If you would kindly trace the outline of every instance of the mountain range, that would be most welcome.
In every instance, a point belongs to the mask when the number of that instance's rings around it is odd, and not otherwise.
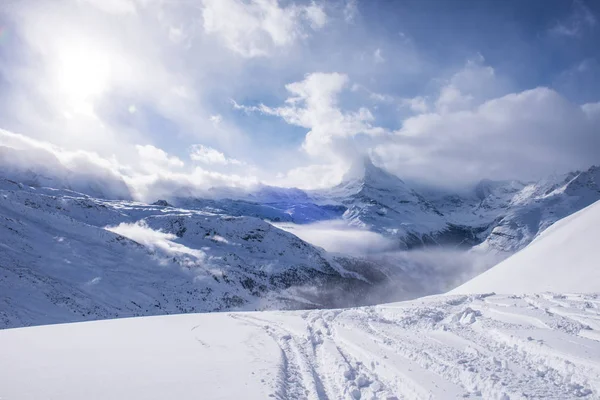
[[[446,291],[472,277],[475,272],[443,269],[437,260],[416,261],[409,256],[425,249],[455,249],[473,254],[493,254],[500,260],[523,248],[550,225],[600,199],[600,168],[596,167],[532,183],[483,181],[470,190],[459,193],[415,187],[365,159],[354,165],[337,187],[311,191],[261,185],[250,190],[214,187],[203,198],[176,195],[147,204],[132,200],[121,183],[115,186],[110,183],[112,177],[96,178],[87,182],[64,170],[58,178],[53,168],[40,169],[43,162],[28,163],[8,152],[0,169],[0,305],[0,327],[10,327],[131,316],[208,311],[319,308],[337,307],[406,299]],[[385,238],[390,245],[375,255],[328,251],[277,226],[284,221],[299,226],[333,220],[352,229],[371,232]]]

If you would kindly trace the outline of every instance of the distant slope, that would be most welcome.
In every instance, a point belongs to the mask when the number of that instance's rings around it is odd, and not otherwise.
[[[0,398],[25,400],[52,399],[68,400],[143,399],[228,399],[262,400],[267,399],[375,399],[380,400],[403,399],[551,399],[555,400],[598,399],[600,395],[600,299],[597,295],[554,295],[544,296],[435,296],[408,302],[361,308],[294,312],[270,312],[198,314],[138,318],[4,330],[0,331]]]
[[[257,218],[220,215],[199,211],[125,201],[107,201],[64,190],[33,188],[0,178],[0,328],[131,316],[239,309],[338,307],[353,303],[365,304],[366,292],[388,278],[368,263],[351,257],[335,256]]]
[[[479,276],[455,289],[450,293],[483,293],[487,292],[506,293],[529,293],[549,291],[581,293],[590,292],[600,292],[600,201],[557,222],[545,231],[526,248]]]
[[[522,249],[538,235],[555,222],[600,200],[600,167],[593,166],[585,171],[576,171],[561,176],[549,178],[526,186],[516,193],[506,205],[504,210],[499,210],[500,219],[494,223],[484,242],[477,246],[477,250],[490,250],[510,253]]]

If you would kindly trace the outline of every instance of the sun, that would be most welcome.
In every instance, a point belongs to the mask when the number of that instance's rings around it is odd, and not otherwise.
[[[86,107],[101,95],[108,88],[111,72],[111,64],[109,55],[88,43],[71,43],[60,48],[56,55],[56,70],[55,75],[57,88],[58,92],[62,95],[65,102],[70,106],[75,108]]]

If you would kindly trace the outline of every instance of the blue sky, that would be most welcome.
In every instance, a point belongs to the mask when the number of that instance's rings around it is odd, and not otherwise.
[[[52,152],[67,168],[86,166],[122,177],[143,198],[177,186],[199,189],[217,185],[249,185],[257,182],[311,188],[335,184],[355,158],[368,153],[376,163],[405,178],[436,185],[460,187],[486,177],[496,179],[532,179],[600,162],[600,3],[595,1],[539,0],[313,1],[255,0],[7,0],[0,7],[0,128],[5,129],[0,144],[17,148],[36,147]]]

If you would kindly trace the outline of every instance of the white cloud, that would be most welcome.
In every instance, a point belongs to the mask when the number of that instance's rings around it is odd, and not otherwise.
[[[561,21],[559,21],[549,30],[550,34],[559,36],[570,37],[580,37],[589,29],[593,28],[597,23],[597,19],[588,7],[580,0],[575,0],[572,4],[572,9],[571,14]]]
[[[248,175],[227,174],[204,169],[200,167],[196,167],[192,169],[180,172],[165,170],[153,174],[137,175],[126,177],[126,181],[134,190],[134,197],[143,201],[153,202],[158,199],[171,199],[175,197],[207,197],[209,194],[207,189],[214,187],[251,187],[260,183],[256,177]]]
[[[209,165],[242,165],[243,163],[236,159],[227,157],[221,152],[213,148],[200,144],[196,144],[191,147],[190,155],[190,159],[194,161],[200,162]]]
[[[298,39],[304,37],[308,33],[307,24],[313,31],[322,28],[328,19],[322,8],[313,3],[307,6],[298,6],[294,4],[286,6],[281,6],[278,0],[252,0],[248,1],[232,0],[203,0],[203,19],[205,32],[219,36],[228,48],[244,57],[268,56],[274,48],[289,46]]]
[[[357,0],[346,0],[346,1],[343,12],[344,17],[346,22],[348,23],[352,23],[354,22],[356,17],[359,13],[357,4]]]
[[[327,16],[322,7],[318,6],[314,1],[310,5],[304,8],[304,12],[311,25],[312,28],[316,30],[324,27],[327,22]]]
[[[374,62],[377,64],[383,63],[385,62],[385,58],[382,56],[382,52],[380,48],[377,48],[374,53],[373,56]]]
[[[196,89],[200,86],[206,93],[214,93],[222,84],[208,72],[212,68],[224,71],[223,63],[214,67],[204,60],[205,51],[209,51],[216,65],[227,51],[217,52],[209,41],[200,44],[204,47],[189,51],[203,33],[198,21],[202,12],[187,2],[172,2],[136,0],[78,0],[71,2],[26,1],[13,3],[6,14],[22,47],[21,55],[0,66],[1,80],[10,82],[0,94],[0,115],[6,128],[24,132],[38,139],[47,140],[66,148],[93,150],[105,155],[115,154],[124,159],[136,156],[134,144],[147,142],[146,135],[182,134],[177,138],[183,147],[207,137],[221,145],[242,142],[240,129],[224,122],[217,127],[211,116],[217,114]],[[130,114],[128,118],[123,117],[123,112]],[[202,59],[202,68],[197,67]]]
[[[425,113],[429,110],[429,108],[426,97],[421,96],[417,96],[413,98],[406,98],[401,100],[400,105],[403,107],[408,107],[412,112],[420,114]]]
[[[135,145],[142,164],[146,170],[153,172],[158,168],[180,168],[184,167],[184,162],[176,156],[170,156],[163,150],[151,145]]]
[[[553,171],[562,172],[586,167],[599,161],[600,136],[597,131],[600,127],[599,108],[592,104],[581,107],[568,101],[553,90],[546,88],[537,88],[490,99],[475,107],[455,111],[445,110],[415,116],[405,120],[401,129],[397,131],[395,137],[376,146],[375,153],[389,169],[403,177],[446,186],[465,185],[482,178],[501,179],[537,179]]]
[[[87,3],[103,11],[108,13],[121,14],[132,14],[136,12],[136,0],[77,0],[81,3]]]
[[[365,153],[370,153],[389,169],[402,177],[450,187],[470,184],[480,179],[536,179],[553,172],[564,172],[587,167],[600,161],[597,150],[600,146],[600,108],[596,102],[581,106],[572,103],[553,90],[543,87],[520,92],[506,93],[511,86],[490,67],[485,65],[482,57],[476,57],[442,84],[438,96],[430,101],[424,97],[403,100],[402,105],[410,107],[417,115],[404,119],[401,128],[393,133],[375,125],[374,117],[366,108],[355,112],[346,112],[338,105],[338,97],[349,84],[349,78],[343,74],[310,74],[302,81],[285,86],[291,95],[281,107],[272,108],[262,105],[255,107],[237,106],[248,112],[260,112],[281,117],[288,123],[309,129],[303,145],[308,154],[319,158],[313,165],[297,166],[279,177],[277,182],[286,186],[323,187],[337,183],[351,160]],[[354,92],[367,89],[357,84],[350,86]],[[359,137],[369,138],[357,143]]]
[[[397,244],[392,240],[377,233],[349,226],[345,221],[334,220],[301,225],[288,223],[289,224],[275,224],[280,228],[290,232],[302,239],[317,246],[323,247],[326,251],[364,256],[368,254],[376,254],[394,249]]]
[[[372,127],[371,123],[374,119],[372,113],[366,108],[360,108],[354,112],[345,112],[338,105],[338,96],[346,87],[348,83],[348,76],[340,73],[314,73],[306,76],[304,80],[286,85],[286,88],[291,95],[285,102],[284,106],[272,108],[264,105],[253,107],[236,106],[247,111],[259,111],[266,114],[280,117],[290,124],[310,129],[303,143],[303,149],[310,155],[315,156],[336,157],[345,156],[356,151],[353,145],[346,140],[337,140],[351,138],[361,134],[375,136],[385,133],[384,129]]]
[[[52,187],[70,189],[101,197],[118,198],[131,198],[130,188],[126,184],[121,173],[121,167],[116,160],[103,158],[96,153],[82,150],[68,151],[46,142],[39,141],[0,129],[0,169],[2,177],[22,182],[35,186],[48,186]]]
[[[215,115],[210,116],[210,120],[216,128],[217,127],[221,124],[221,123],[223,119],[221,115],[217,114]]]
[[[293,168],[285,173],[281,173],[267,184],[283,187],[295,187],[303,189],[328,188],[338,184],[347,171],[347,164],[341,163],[334,163],[330,164],[315,164]]]
[[[134,146],[130,152],[137,152],[137,157],[130,159],[130,164],[126,165],[118,162],[115,157],[105,158],[96,153],[82,150],[69,150],[41,141],[0,129],[0,171],[3,177],[36,185],[70,189],[95,196],[111,198],[132,198],[144,201],[154,201],[159,198],[171,198],[175,196],[196,196],[205,195],[208,188],[222,186],[245,187],[255,185],[259,182],[256,177],[247,173],[243,175],[221,173],[185,165],[182,160],[152,145]],[[231,158],[224,161],[231,163]]]
[[[202,262],[206,261],[206,254],[201,250],[189,248],[182,244],[175,242],[177,236],[173,234],[164,232],[150,228],[144,220],[133,223],[122,223],[116,226],[111,226],[104,228],[107,230],[123,236],[142,244],[152,250],[160,250],[166,258],[174,256],[190,256],[194,258],[196,262]]]
[[[444,112],[464,110],[480,104],[487,99],[492,98],[508,90],[506,83],[498,79],[493,68],[484,64],[484,58],[478,54],[475,58],[468,60],[464,68],[453,74],[446,84],[441,89],[438,98],[435,103],[436,109],[440,112]]]
[[[388,95],[374,92],[369,93],[369,98],[375,101],[385,103],[389,103],[394,101],[394,100],[393,96]]]

